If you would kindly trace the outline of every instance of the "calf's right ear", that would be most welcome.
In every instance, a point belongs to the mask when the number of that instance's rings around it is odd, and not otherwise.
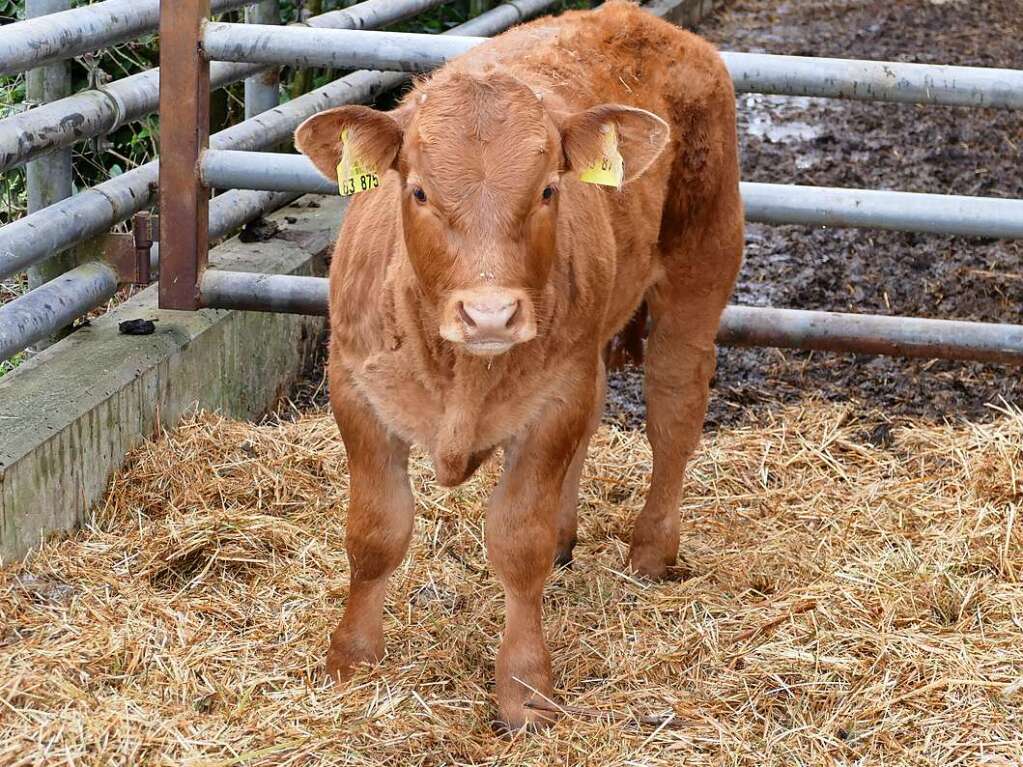
[[[337,168],[342,158],[342,152],[350,152],[364,166],[376,173],[382,173],[394,165],[402,140],[402,129],[397,120],[389,114],[362,105],[348,105],[326,111],[309,118],[299,126],[295,133],[295,145],[303,153],[308,156],[320,173],[329,179],[337,181]],[[343,132],[347,140],[342,142]]]

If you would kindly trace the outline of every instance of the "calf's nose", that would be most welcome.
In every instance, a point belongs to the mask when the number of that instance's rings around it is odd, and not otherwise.
[[[536,325],[533,306],[525,291],[517,289],[488,287],[455,291],[448,298],[442,309],[438,331],[441,337],[453,343],[462,345],[470,354],[485,356],[500,354],[517,344],[527,342],[536,336]]]
[[[489,295],[475,296],[468,300],[458,302],[458,311],[463,322],[471,329],[479,333],[500,333],[509,328],[520,308],[520,299],[504,294],[491,294]]]

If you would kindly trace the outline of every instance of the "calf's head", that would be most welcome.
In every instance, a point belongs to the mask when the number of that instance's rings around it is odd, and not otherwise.
[[[602,160],[611,142],[624,161],[623,184],[637,178],[653,163],[668,141],[668,125],[650,112],[611,103],[574,113],[556,110],[519,80],[497,72],[480,75],[442,72],[413,91],[395,111],[383,113],[364,106],[343,106],[309,118],[296,132],[296,144],[326,177],[336,179],[344,157],[380,175],[393,171],[400,177],[400,217],[407,253],[425,299],[433,306],[440,336],[472,354],[492,357],[533,338],[546,315],[544,297],[556,258],[561,179],[567,174],[579,174]]]

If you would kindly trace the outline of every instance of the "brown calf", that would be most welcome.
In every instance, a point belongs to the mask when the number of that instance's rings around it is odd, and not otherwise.
[[[326,668],[336,679],[346,679],[357,663],[377,661],[383,654],[382,612],[387,578],[405,556],[415,509],[405,465],[412,442],[430,451],[441,484],[463,483],[498,445],[503,448],[505,471],[487,510],[486,550],[506,593],[507,624],[497,659],[497,695],[503,720],[512,727],[541,722],[542,714],[524,706],[533,690],[552,695],[551,668],[541,626],[542,591],[553,562],[569,562],[575,541],[578,485],[589,438],[600,420],[605,391],[604,348],[645,300],[651,320],[645,363],[648,432],[654,459],[650,491],[633,533],[629,564],[644,577],[661,578],[677,558],[681,485],[685,464],[699,441],[715,359],[714,337],[741,262],[744,223],[739,193],[733,89],[725,67],[710,44],[627,3],[611,2],[598,11],[569,13],[516,28],[458,58],[418,84],[391,113],[350,105],[316,115],[298,129],[296,143],[324,174],[357,191],[346,216],[331,270],[329,375],[332,406],[348,453],[352,481],[347,536],[352,586],[343,618],[332,637]],[[601,174],[614,185],[619,155],[624,167],[621,189],[586,182]]]

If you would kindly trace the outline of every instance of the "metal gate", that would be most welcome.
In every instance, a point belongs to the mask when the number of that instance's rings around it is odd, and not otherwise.
[[[160,302],[162,308],[189,310],[211,307],[325,315],[328,289],[324,278],[232,272],[207,268],[208,242],[243,221],[301,193],[338,194],[305,157],[252,151],[282,142],[303,118],[338,104],[364,100],[407,79],[407,72],[428,71],[514,23],[547,9],[553,0],[513,0],[441,36],[369,31],[441,3],[437,0],[373,0],[290,27],[209,22],[211,9],[247,3],[204,0],[161,0],[161,157],[158,172],[155,162],[0,229],[0,277],[19,271],[79,241],[99,234],[152,202],[159,176],[160,228],[158,261]],[[730,305],[725,312],[718,340],[723,345],[765,346],[1023,364],[1023,325],[998,324]],[[1023,71],[724,52],[723,57],[739,92],[1005,109],[1023,109]],[[1002,238],[1023,238],[1023,200],[752,183],[741,185],[747,219],[752,222],[869,228]],[[0,309],[0,360],[109,297],[126,271],[108,262],[84,265]],[[283,65],[359,70],[309,95],[209,136],[209,89]],[[154,77],[105,93],[104,106],[88,112],[96,132],[152,108]],[[4,72],[46,61],[46,49],[28,40],[0,40]],[[31,143],[12,154],[0,154],[0,171],[43,150]],[[139,253],[148,253],[145,237],[135,243],[134,275],[142,272]],[[76,140],[58,132],[45,138],[52,146]],[[211,188],[233,190],[210,199]],[[4,329],[5,319],[20,322],[14,330]]]

